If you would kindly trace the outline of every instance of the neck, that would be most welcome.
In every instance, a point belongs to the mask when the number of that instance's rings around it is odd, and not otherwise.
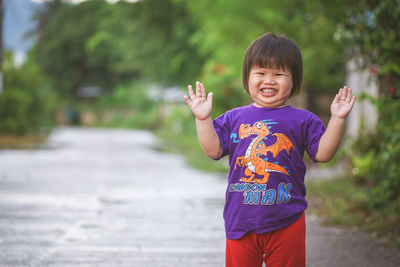
[[[282,105],[276,106],[262,106],[254,102],[253,105],[254,106],[258,108],[279,108],[288,106],[286,103]]]

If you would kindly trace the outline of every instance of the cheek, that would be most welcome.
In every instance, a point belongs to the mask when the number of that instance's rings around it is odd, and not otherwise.
[[[249,85],[253,85],[254,86],[260,83],[261,79],[257,78],[258,77],[253,77],[253,78],[249,80]]]
[[[291,91],[293,88],[293,83],[290,79],[290,81],[286,81],[284,82],[285,86],[285,87],[290,88]]]
[[[249,79],[248,83],[248,87],[251,91],[252,86],[253,88],[255,83],[254,80],[254,79]]]

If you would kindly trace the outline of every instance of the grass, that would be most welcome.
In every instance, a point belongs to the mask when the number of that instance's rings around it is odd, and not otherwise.
[[[309,203],[309,211],[318,215],[324,218],[324,223],[328,225],[343,225],[356,227],[365,231],[371,235],[392,246],[400,251],[400,218],[398,214],[390,211],[390,207],[374,208],[369,207],[367,203],[369,194],[369,188],[364,185],[357,185],[351,181],[347,176],[335,179],[319,181],[307,182],[307,199]]]
[[[176,153],[183,155],[186,159],[189,165],[195,168],[206,172],[213,173],[227,173],[229,169],[228,163],[226,158],[222,159],[218,161],[213,160],[207,157],[202,150],[196,135],[181,135],[178,137],[172,134],[168,134],[164,132],[157,132],[156,134],[159,138],[163,140],[162,144],[157,148],[163,152]]]
[[[37,148],[41,144],[47,139],[48,135],[18,135],[4,134],[0,134],[0,149],[32,149]]]

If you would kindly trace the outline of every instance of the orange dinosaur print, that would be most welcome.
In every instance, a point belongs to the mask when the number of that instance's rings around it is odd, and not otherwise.
[[[294,145],[286,135],[279,133],[272,134],[272,136],[276,136],[276,142],[270,146],[266,146],[262,140],[270,134],[268,124],[272,122],[264,121],[258,121],[252,126],[249,124],[240,124],[238,134],[240,139],[243,139],[253,135],[257,135],[249,145],[244,156],[237,157],[234,169],[238,166],[246,166],[244,173],[245,177],[241,177],[240,182],[248,182],[260,184],[265,184],[268,180],[270,172],[275,172],[284,173],[285,175],[289,175],[288,171],[280,165],[267,161],[259,156],[263,155],[267,156],[267,152],[271,152],[274,159],[281,151],[285,151],[289,154],[291,148],[295,149]],[[263,177],[259,180],[254,178],[256,174]]]

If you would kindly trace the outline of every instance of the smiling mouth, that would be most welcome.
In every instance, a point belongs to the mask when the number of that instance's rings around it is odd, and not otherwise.
[[[261,91],[264,93],[273,93],[278,91],[275,89],[262,89]]]

